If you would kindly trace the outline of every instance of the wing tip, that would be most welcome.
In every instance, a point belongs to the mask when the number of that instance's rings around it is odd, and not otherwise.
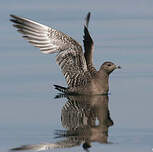
[[[13,18],[16,16],[13,14],[8,15]]]
[[[10,14],[10,16],[11,18],[16,20],[20,18],[20,17],[17,16],[13,14]]]
[[[90,18],[91,14],[91,12],[88,12],[85,19],[85,26],[88,28]]]

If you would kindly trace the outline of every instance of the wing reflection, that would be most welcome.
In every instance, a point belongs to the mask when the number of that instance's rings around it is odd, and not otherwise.
[[[108,128],[113,125],[113,122],[110,116],[108,105],[108,101],[109,99],[108,95],[88,96],[81,96],[63,95],[61,96],[56,96],[57,98],[66,96],[68,100],[61,110],[61,118],[62,126],[66,129],[64,130],[56,130],[55,132],[56,138],[60,139],[58,140],[60,141],[53,143],[48,143],[32,145],[25,145],[17,148],[11,149],[14,150],[37,150],[35,151],[46,150],[56,148],[65,148],[77,146],[82,145],[85,150],[86,148],[86,150],[90,147],[92,142],[107,143],[108,143]]]
[[[101,95],[97,96],[67,96],[68,100],[66,104],[64,106],[62,110],[61,118],[62,126],[67,130],[65,131],[57,130],[56,133],[57,137],[66,137],[68,141],[72,141],[77,144],[75,145],[83,144],[83,147],[90,147],[92,142],[107,143],[108,143],[108,128],[113,125],[113,121],[111,120],[109,111],[108,106],[108,99],[109,99],[107,95]]]

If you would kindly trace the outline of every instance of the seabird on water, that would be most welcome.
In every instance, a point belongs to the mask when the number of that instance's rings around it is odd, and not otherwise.
[[[26,18],[19,17],[14,15],[10,15],[11,17],[10,21],[14,22],[13,26],[17,28],[17,31],[23,34],[23,38],[27,39],[30,43],[39,48],[42,53],[48,54],[57,53],[56,60],[57,64],[60,66],[61,70],[65,77],[68,86],[67,88],[56,85],[54,85],[56,89],[65,93],[88,94],[92,95],[93,94],[107,94],[109,90],[109,74],[113,72],[115,69],[119,69],[120,67],[109,61],[103,63],[98,71],[94,68],[93,61],[94,43],[92,39],[88,30],[88,25],[90,17],[90,13],[88,13],[86,18],[86,22],[84,26],[84,41],[83,39],[85,53],[82,48],[82,47],[79,43],[69,36],[57,30],[42,24],[38,23]]]

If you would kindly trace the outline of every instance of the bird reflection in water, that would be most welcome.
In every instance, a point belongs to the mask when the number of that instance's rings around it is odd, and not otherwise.
[[[108,103],[109,99],[108,95],[102,95],[86,96],[80,95],[82,96],[76,95],[75,96],[69,95],[64,95],[68,100],[61,110],[61,119],[62,125],[65,130],[56,130],[55,133],[56,138],[60,139],[60,140],[54,143],[48,143],[32,145],[26,145],[16,148],[11,149],[14,150],[36,150],[38,151],[51,149],[58,148],[68,148],[77,146],[82,145],[83,149],[88,150],[91,146],[91,142],[105,143],[105,144],[109,143],[108,138],[108,128],[113,125],[113,121],[110,117],[110,111],[109,113]],[[63,96],[63,95],[57,95],[56,98],[64,97]]]

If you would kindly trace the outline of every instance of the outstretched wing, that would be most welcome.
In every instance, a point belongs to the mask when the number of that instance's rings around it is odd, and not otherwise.
[[[84,34],[83,38],[84,38],[83,40],[85,53],[84,54],[88,68],[88,69],[92,75],[95,75],[96,71],[96,70],[93,65],[93,57],[94,47],[94,43],[92,39],[88,30],[88,26],[90,18],[90,12],[89,12],[86,17],[85,20],[84,30]]]
[[[58,53],[56,58],[57,62],[61,68],[62,71],[66,79],[68,86],[71,87],[81,85],[83,80],[83,83],[86,83],[88,78],[90,77],[90,73],[88,71],[81,45],[73,39],[67,35],[50,27],[40,24],[31,20],[13,15],[9,15],[12,17],[11,21],[15,23],[14,25],[17,29],[18,32],[22,33],[24,38],[26,39],[35,46],[39,48],[40,48],[41,52],[47,54],[54,53]]]

